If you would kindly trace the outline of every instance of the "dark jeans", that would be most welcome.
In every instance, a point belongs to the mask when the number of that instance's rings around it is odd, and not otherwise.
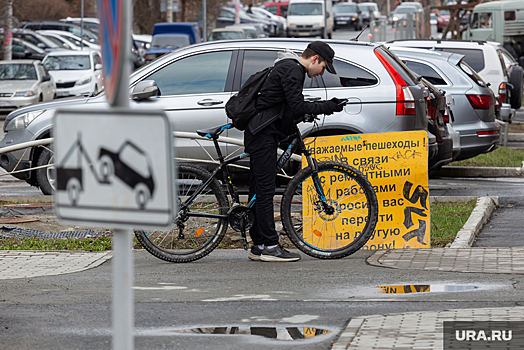
[[[249,200],[256,194],[256,200],[253,208],[255,215],[255,222],[249,233],[255,245],[274,245],[278,244],[279,240],[278,234],[275,229],[273,201],[276,185],[276,173],[277,151],[278,143],[282,135],[275,123],[272,123],[254,135],[247,129],[245,130],[244,139],[245,150],[250,154],[250,167]]]

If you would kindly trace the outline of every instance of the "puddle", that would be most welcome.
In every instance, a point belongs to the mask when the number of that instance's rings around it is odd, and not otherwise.
[[[261,336],[267,338],[288,341],[299,340],[306,339],[331,333],[331,331],[324,329],[309,327],[254,327],[242,326],[236,327],[208,327],[185,329],[175,330],[174,332],[178,333],[224,335],[246,335]]]
[[[376,287],[378,294],[400,294],[421,293],[444,292],[454,292],[474,290],[480,287],[473,285],[465,285],[443,284],[417,284],[415,285],[398,285],[378,286]]]

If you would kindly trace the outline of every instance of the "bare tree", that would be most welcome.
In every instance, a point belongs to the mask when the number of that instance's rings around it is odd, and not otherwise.
[[[13,6],[13,15],[18,18],[19,21],[31,21],[43,19],[48,19],[57,20],[72,15],[71,8],[69,4],[64,0],[25,0],[21,1],[14,1]]]

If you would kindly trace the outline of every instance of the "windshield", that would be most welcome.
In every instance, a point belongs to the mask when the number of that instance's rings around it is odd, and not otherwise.
[[[43,63],[45,67],[48,71],[69,70],[86,70],[91,68],[90,57],[85,55],[79,56],[75,56],[47,56]]]
[[[355,4],[351,4],[345,5],[345,4],[343,5],[337,5],[333,7],[333,12],[336,13],[347,13],[351,12],[356,13],[357,11],[357,7]]]
[[[153,48],[174,48],[186,46],[190,45],[188,36],[172,35],[157,35],[153,36],[152,45]]]
[[[441,10],[439,14],[442,16],[449,16],[450,14],[450,12],[446,10]]]
[[[26,41],[22,40],[13,40],[13,43],[16,44],[21,45],[34,51],[35,52],[42,54],[45,54],[45,51],[42,49]]]
[[[30,64],[0,64],[0,80],[37,80],[37,74],[34,65]]]
[[[317,15],[321,15],[323,14],[322,7],[322,3],[292,3],[289,7],[288,17],[289,16],[300,16]]]
[[[400,7],[395,10],[395,14],[400,14],[411,13],[416,12],[416,8],[412,7]]]

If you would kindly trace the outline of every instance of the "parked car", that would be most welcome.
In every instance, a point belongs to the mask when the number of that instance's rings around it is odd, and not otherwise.
[[[260,7],[264,9],[275,15],[283,17],[287,17],[287,13],[288,9],[289,1],[280,1],[274,2],[270,1],[268,2],[264,2]]]
[[[81,50],[81,47],[76,45],[69,41],[65,38],[59,35],[46,34],[42,33],[43,36],[52,41],[56,44],[70,50]]]
[[[93,96],[103,89],[102,74],[102,60],[99,52],[91,50],[84,50],[82,51],[58,51],[49,53],[42,62],[44,66],[55,80],[57,88],[57,97],[82,96]]]
[[[12,32],[14,38],[18,38],[37,46],[47,52],[58,50],[70,49],[61,43],[57,43],[40,34],[28,29],[21,29],[15,28]]]
[[[246,37],[244,30],[240,28],[234,28],[228,27],[230,28],[216,28],[212,30],[209,36],[208,41],[226,40],[230,40],[245,39]]]
[[[237,24],[239,25],[234,25],[225,27],[224,29],[239,29],[243,30],[245,34],[245,38],[251,39],[255,39],[261,37],[262,33],[259,33],[259,32],[255,26],[252,26],[248,24]],[[264,37],[268,37],[266,36],[264,32]]]
[[[144,49],[147,50],[150,48],[152,40],[152,35],[146,34],[132,34],[132,37],[135,42],[136,43]]]
[[[36,32],[40,34],[57,38],[61,40],[65,39],[67,43],[73,44],[76,48],[80,49],[87,48],[92,50],[96,50],[100,51],[101,49],[100,45],[91,42],[87,40],[82,40],[80,36],[74,34],[69,32],[57,30],[37,30]]]
[[[0,61],[0,110],[13,109],[43,101],[53,100],[56,96],[56,87],[53,79],[48,73],[40,61],[32,60],[14,60],[10,61]]]
[[[22,23],[21,27],[25,29],[30,29],[34,31],[41,30],[57,30],[62,31],[69,32],[78,36],[82,36],[86,40],[93,43],[98,44],[98,35],[97,35],[86,28],[82,28],[76,24],[63,22],[59,21],[34,21],[32,22],[28,22]]]
[[[76,18],[68,17],[64,19],[59,20],[63,22],[75,24],[79,26],[83,25],[85,29],[86,28],[97,35],[99,35],[100,29],[99,30],[100,24],[100,22],[98,18],[91,18],[87,17],[81,18]]]
[[[464,55],[453,53],[395,47],[390,48],[411,70],[420,75],[437,87],[453,97],[454,103],[450,108],[454,119],[453,128],[460,133],[460,140],[461,151],[457,160],[470,158],[482,153],[491,152],[500,145],[500,125],[496,122],[494,109],[495,101],[495,96],[482,79],[465,61]]]
[[[334,26],[333,30],[340,28],[348,27],[352,27],[356,30],[361,30],[363,22],[362,16],[359,7],[356,3],[339,3],[333,6]]]
[[[522,91],[522,78],[518,79],[510,80],[509,73],[506,69],[504,61],[501,57],[501,47],[498,43],[478,41],[446,40],[429,40],[399,40],[387,42],[389,45],[440,50],[448,52],[453,52],[465,55],[464,60],[492,89],[500,104],[500,118],[505,121],[511,121],[515,113],[515,108],[519,108],[522,100],[522,93],[515,94],[512,104],[511,93],[507,83],[512,84],[515,91]]]
[[[265,32],[269,35],[275,32],[274,25],[270,22],[264,19],[249,15],[245,10],[239,9],[238,15],[240,19],[240,24],[253,23],[259,23],[263,24]],[[235,8],[223,7],[222,8],[216,21],[216,28],[223,28],[227,26],[235,24]]]
[[[190,44],[189,40],[189,36],[185,34],[178,34],[158,34],[153,37],[150,49],[146,50],[145,63],[149,62],[167,53],[180,47],[186,46]]]
[[[185,47],[172,52],[137,70],[130,77],[130,92],[135,98],[130,101],[130,109],[163,109],[178,131],[192,132],[229,122],[224,110],[227,101],[253,73],[272,65],[279,52],[287,48],[301,54],[311,40],[297,39],[273,38],[229,41],[214,41]],[[331,41],[335,53],[334,66],[338,75],[326,74],[312,78],[306,76],[303,94],[307,101],[326,100],[336,97],[349,99],[350,103],[343,111],[327,117],[321,115],[318,129],[309,124],[299,124],[304,136],[339,135],[414,130],[427,130],[425,86],[416,82],[415,78],[402,62],[385,47],[377,44],[348,41]],[[1,146],[50,137],[54,112],[57,108],[70,107],[77,109],[107,108],[106,99],[104,93],[88,99],[67,100],[19,109],[8,115],[4,124],[5,138],[0,142]],[[49,164],[52,160],[52,152],[36,148],[29,152],[17,151],[0,156],[0,166],[11,172],[15,167],[26,169],[31,166]],[[179,158],[194,162],[208,158],[207,152],[215,154],[213,143],[204,141],[197,143],[188,139],[177,139],[175,144]],[[44,169],[14,175],[44,189],[53,181],[53,172]],[[237,139],[243,139],[243,132],[235,129],[229,129],[223,135]],[[438,147],[435,136],[428,133],[430,154],[436,153]],[[240,147],[230,144],[220,144],[225,155],[235,151]],[[18,121],[32,119],[30,123],[25,124]]]
[[[12,59],[22,59],[41,60],[45,57],[47,53],[42,49],[30,43],[25,41],[18,38],[13,38],[11,42],[12,42]],[[3,49],[4,47],[4,39],[0,43],[0,51],[1,57],[4,57]]]
[[[260,7],[252,7],[251,11],[252,9],[253,14],[261,16],[265,16],[265,18],[269,19],[276,22],[277,27],[277,31],[274,35],[279,36],[285,35],[285,33],[286,21],[284,17],[276,15]]]

